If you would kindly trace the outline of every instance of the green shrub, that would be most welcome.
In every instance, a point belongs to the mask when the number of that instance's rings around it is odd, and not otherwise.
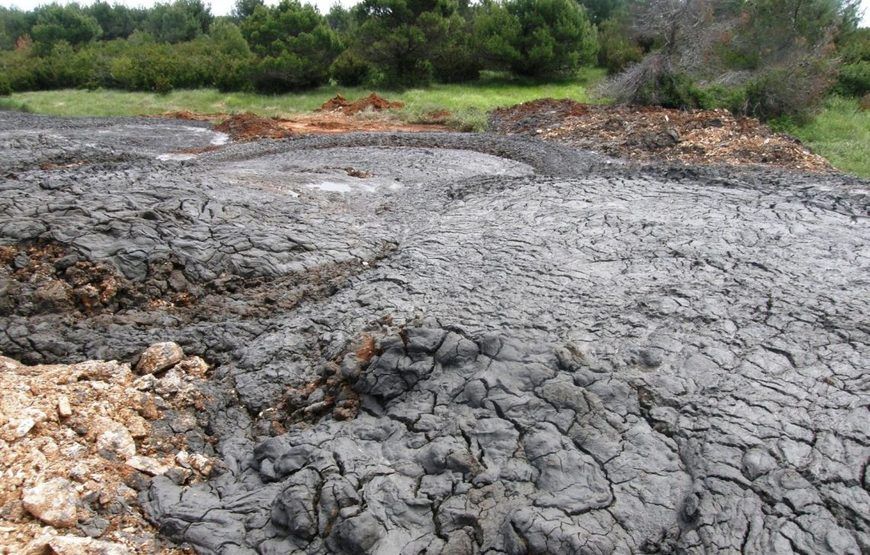
[[[430,60],[426,59],[410,60],[405,64],[398,66],[375,67],[370,74],[370,83],[374,86],[389,89],[401,89],[409,87],[424,87],[430,85],[434,78],[434,69]]]
[[[312,84],[304,76],[304,61],[294,54],[290,53],[285,53],[279,56],[268,56],[260,60],[252,71],[251,77],[253,86],[258,92],[274,94],[287,92],[293,90],[303,88]]]
[[[152,87],[155,92],[162,95],[165,95],[169,93],[173,90],[173,86],[170,78],[162,75],[161,75],[154,78]]]
[[[703,93],[696,87],[691,79],[685,74],[665,72],[660,74],[656,78],[638,90],[637,104],[654,104],[669,108],[676,108],[683,109],[700,107],[702,103]]]
[[[0,74],[0,96],[7,96],[11,95],[13,91],[12,86],[8,78],[5,74]]]
[[[612,18],[601,23],[598,28],[598,38],[600,46],[598,52],[598,65],[606,69],[609,74],[615,74],[623,70],[629,65],[640,61],[644,55],[641,48],[629,40],[627,31],[620,19]]]
[[[732,86],[714,85],[701,89],[697,89],[700,107],[706,109],[724,108],[734,113],[747,113],[747,92],[745,86]]]
[[[253,72],[253,84],[256,89],[266,92],[280,92],[317,86],[327,82],[331,65],[343,49],[338,36],[327,24],[325,20],[312,5],[302,5],[296,0],[283,0],[275,7],[257,6],[253,14],[242,23],[241,30],[253,52],[262,58]]]
[[[437,21],[443,32],[442,39],[433,47],[429,58],[432,64],[434,76],[439,82],[450,83],[466,82],[477,79],[483,66],[483,62],[477,50],[474,38],[472,22],[463,17],[459,13],[455,13],[449,17]]]
[[[251,79],[251,66],[253,63],[253,57],[246,57],[244,58],[225,58],[215,73],[214,80],[214,84],[221,92],[240,91],[252,90]]]
[[[836,76],[833,64],[828,60],[805,60],[791,66],[766,71],[746,86],[746,113],[762,120],[766,120],[788,116],[798,123],[806,122],[822,104],[829,92]]]
[[[586,14],[585,9],[573,0],[508,0],[503,4],[489,4],[481,12],[476,21],[477,42],[491,65],[490,69],[509,69],[519,75],[540,78],[557,77],[572,73],[582,66],[594,62],[598,46],[596,31]]]
[[[358,86],[362,85],[369,79],[371,70],[370,65],[360,56],[352,50],[348,49],[341,53],[332,64],[330,68],[330,75],[339,85],[346,86]]]
[[[835,91],[840,94],[848,96],[861,97],[870,92],[870,61],[861,61],[855,63],[844,65],[840,68]]]

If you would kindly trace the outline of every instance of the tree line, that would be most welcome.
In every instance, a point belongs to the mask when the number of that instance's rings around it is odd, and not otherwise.
[[[278,93],[320,86],[331,81],[346,86],[408,87],[431,83],[474,81],[486,69],[522,78],[544,80],[568,78],[583,66],[599,65],[613,75],[604,88],[605,94],[618,100],[685,107],[723,105],[738,111],[769,117],[799,112],[835,87],[845,94],[866,94],[870,73],[870,45],[866,29],[858,29],[858,0],[478,0],[364,0],[348,10],[336,4],[326,15],[298,0],[283,0],[271,7],[262,0],[238,0],[231,17],[215,17],[203,0],[176,0],[145,9],[98,2],[88,6],[50,4],[28,12],[0,7],[0,92],[75,87],[167,92],[175,88],[217,87],[222,90]],[[773,89],[784,90],[783,80],[799,84],[800,98],[771,98]]]

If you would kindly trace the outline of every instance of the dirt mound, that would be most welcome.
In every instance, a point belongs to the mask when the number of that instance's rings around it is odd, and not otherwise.
[[[251,141],[261,139],[279,139],[304,134],[327,134],[357,132],[419,132],[446,131],[450,113],[445,111],[434,112],[419,123],[407,123],[395,115],[386,112],[391,109],[404,107],[403,103],[389,101],[375,94],[370,95],[352,102],[339,95],[327,101],[314,113],[301,113],[283,117],[265,118],[249,112],[240,114],[198,113],[187,111],[176,111],[166,112],[156,117],[194,121],[220,122],[212,129],[226,134],[236,141]],[[209,145],[204,147],[194,147],[175,150],[173,154],[197,154],[220,149],[221,145]],[[364,112],[370,113],[361,117],[354,117]]]
[[[753,118],[737,117],[725,110],[679,110],[654,107],[588,105],[568,100],[542,99],[491,112],[489,126],[495,132],[530,136],[639,161],[677,161],[690,164],[735,165],[756,164],[814,171],[830,171],[832,166],[823,158],[814,154],[796,139],[773,131]]]
[[[372,93],[367,96],[352,102],[347,100],[340,94],[326,101],[318,110],[323,112],[340,111],[347,115],[353,115],[368,110],[379,112],[392,109],[399,109],[404,107],[404,103],[396,101],[390,101],[374,93]]]
[[[198,357],[188,357],[173,343],[161,343],[146,350],[134,374],[130,365],[111,361],[91,361],[68,365],[27,366],[0,355],[0,386],[4,393],[0,402],[0,467],[2,471],[0,483],[0,553],[188,553],[159,539],[138,506],[137,491],[143,489],[151,476],[164,475],[183,484],[209,475],[215,463],[203,455],[187,453],[186,437],[171,431],[183,419],[190,420],[206,401],[195,384],[206,376],[208,365]],[[167,412],[177,416],[168,426],[157,423]]]
[[[343,95],[339,94],[334,97],[324,102],[321,106],[317,111],[342,111],[350,105],[350,103]]]
[[[251,112],[233,115],[214,127],[214,130],[228,134],[234,141],[247,141],[259,139],[278,139],[290,137],[294,134],[274,119],[261,117]]]

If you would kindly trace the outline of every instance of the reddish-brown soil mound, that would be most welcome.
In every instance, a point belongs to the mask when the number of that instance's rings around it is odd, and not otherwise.
[[[753,164],[768,165],[813,171],[828,171],[832,168],[825,159],[813,153],[796,139],[773,131],[755,119],[735,116],[726,110],[678,110],[653,107],[588,105],[568,100],[544,99],[496,110],[490,114],[490,129],[500,133],[533,136],[611,155],[641,161],[663,160],[695,164],[725,164],[732,165]]]
[[[308,114],[299,114],[286,118],[265,118],[249,113],[235,115],[221,114],[200,114],[188,112],[168,112],[159,116],[172,118],[180,114],[181,119],[201,121],[221,121],[213,130],[226,133],[235,141],[249,141],[267,138],[275,139],[306,134],[326,134],[356,132],[422,132],[445,131],[449,128],[444,124],[450,112],[438,112],[446,119],[438,121],[426,120],[420,123],[410,124],[403,121],[394,114],[382,113],[377,116],[357,117],[338,109]],[[196,154],[220,149],[220,146],[210,145],[209,146],[188,148],[175,151],[182,154]],[[328,105],[337,99],[332,99],[323,106]]]
[[[325,111],[329,112],[334,111],[342,111],[351,104],[343,95],[339,94],[334,97],[324,102],[321,106],[317,111]]]
[[[340,111],[347,115],[353,115],[367,110],[376,111],[381,111],[393,109],[399,109],[404,107],[404,103],[390,101],[372,92],[370,95],[352,102],[347,100],[340,94],[328,100],[320,107],[319,111]]]
[[[261,117],[251,113],[244,113],[231,116],[213,128],[217,131],[225,133],[231,137],[234,141],[246,141],[265,138],[274,139],[279,139],[291,136],[293,133],[284,127],[274,119]]]

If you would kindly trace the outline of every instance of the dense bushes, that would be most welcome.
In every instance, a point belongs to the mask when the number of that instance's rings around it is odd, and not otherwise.
[[[449,20],[456,12],[457,4],[440,0],[365,0],[352,10],[355,29],[351,37],[351,50],[372,67],[370,75],[373,81],[383,85],[406,86],[428,84],[435,76],[434,59],[451,39],[449,32]]]
[[[13,91],[11,84],[8,78],[5,74],[0,74],[0,96],[6,96],[10,95]]]
[[[0,73],[6,77],[14,90],[100,87],[163,92],[176,88],[188,88],[217,86],[226,89],[244,88],[248,81],[247,75],[240,77],[239,72],[249,65],[252,58],[245,50],[234,50],[212,37],[201,37],[193,41],[173,45],[154,41],[149,35],[139,33],[132,36],[130,40],[121,40],[93,43],[74,49],[65,42],[58,43],[46,54],[40,55],[27,48],[0,53]]]
[[[836,91],[847,96],[851,96],[862,97],[870,92],[870,61],[861,61],[845,65],[840,69],[836,87]]]
[[[366,0],[349,10],[336,5],[324,18],[315,8],[296,0],[282,0],[277,6],[266,6],[264,0],[238,0],[232,18],[214,18],[203,0],[176,0],[146,9],[133,9],[100,1],[88,7],[49,5],[30,12],[0,8],[0,65],[12,90],[67,87],[117,87],[126,89],[165,91],[183,87],[216,86],[224,90],[252,90],[280,92],[322,85],[332,79],[344,85],[413,86],[433,81],[458,82],[476,79],[482,69],[509,70],[520,75],[541,78],[569,75],[581,66],[593,62],[597,45],[595,28],[576,0],[489,0],[483,5],[472,5],[466,0]],[[594,0],[596,9],[603,13],[624,0]]]
[[[687,107],[720,107],[766,119],[788,116],[797,120],[808,117],[822,102],[837,79],[836,40],[852,31],[856,24],[853,0],[760,0],[750,3],[735,3],[712,0],[647,0],[635,5],[630,27],[633,43],[651,50],[641,62],[629,66],[602,86],[602,94],[621,102]],[[861,90],[861,67],[845,68],[839,72],[841,88],[852,90]]]
[[[251,90],[274,93],[319,86],[332,80],[342,85],[413,86],[434,82],[458,82],[476,79],[482,70],[494,70],[534,79],[550,79],[573,75],[581,66],[596,63],[613,75],[602,94],[618,101],[681,107],[722,107],[765,118],[806,115],[832,89],[843,95],[866,95],[870,86],[870,36],[867,29],[857,30],[855,0],[755,0],[751,3],[720,0],[480,0],[364,0],[349,10],[336,5],[325,16],[299,0],[284,0],[270,7],[262,0],[238,0],[232,17],[214,18],[203,0],[175,0],[146,9],[129,8],[100,0],[89,7],[49,5],[28,12],[0,7],[0,91],[71,87],[104,87],[164,92],[177,88],[216,87],[224,91]]]
[[[623,70],[632,64],[642,60],[643,52],[640,46],[629,38],[625,16],[616,16],[601,22],[598,26],[599,49],[598,54],[598,65],[607,70],[609,74],[615,74]]]
[[[572,0],[507,0],[504,4],[490,3],[485,6],[477,21],[477,35],[483,55],[496,65],[520,75],[543,78],[550,78],[571,73],[581,66],[591,64],[598,48],[595,28],[590,22],[583,7]]]
[[[252,51],[261,58],[252,71],[251,78],[254,88],[263,92],[278,92],[322,85],[329,79],[329,68],[343,49],[337,34],[328,27],[324,18],[310,5],[302,5],[296,0],[282,0],[276,7],[257,6],[252,13],[241,25],[242,32]]]
[[[842,63],[835,88],[836,92],[843,95],[850,96],[862,97],[870,92],[870,28],[861,28],[844,36],[838,52]]]
[[[359,86],[365,83],[369,78],[371,69],[369,64],[353,50],[345,50],[336,59],[330,68],[330,75],[338,84],[346,86]]]
[[[56,44],[63,42],[73,45],[88,43],[96,39],[102,34],[102,30],[96,19],[76,9],[54,5],[40,7],[36,12],[35,23],[30,30],[30,35],[39,51],[45,53],[51,51]]]

